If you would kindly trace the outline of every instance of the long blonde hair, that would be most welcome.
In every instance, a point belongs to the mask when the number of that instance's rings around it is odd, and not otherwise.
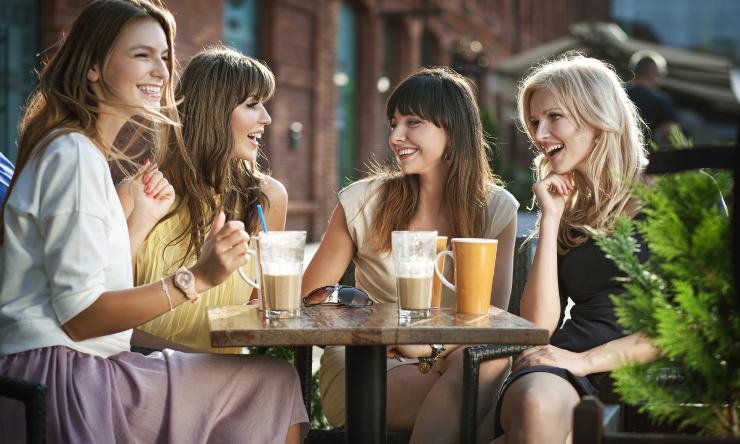
[[[647,164],[647,154],[640,125],[644,125],[635,106],[628,97],[623,84],[612,68],[601,61],[578,54],[567,54],[560,58],[537,67],[520,83],[518,98],[519,120],[534,145],[536,131],[529,119],[531,98],[536,91],[547,90],[554,96],[558,104],[566,110],[578,128],[586,125],[596,129],[595,146],[587,161],[587,177],[574,170],[572,173],[577,189],[566,198],[566,205],[559,228],[558,237],[559,250],[561,254],[581,244],[594,232],[609,233],[616,216],[627,213],[630,209],[630,184],[640,179]],[[552,168],[546,156],[539,154],[534,161],[538,181],[550,174]]]
[[[66,37],[60,42],[58,50],[39,73],[39,84],[29,100],[20,123],[17,164],[2,209],[5,205],[18,178],[33,156],[42,154],[53,139],[70,132],[79,132],[91,139],[106,156],[126,159],[125,155],[112,146],[106,146],[98,133],[97,123],[100,112],[99,104],[104,103],[128,109],[143,117],[140,122],[146,122],[153,127],[156,123],[174,127],[177,123],[174,108],[171,75],[165,83],[162,92],[162,111],[116,102],[115,93],[105,80],[105,68],[112,50],[125,26],[136,20],[153,19],[161,26],[166,36],[169,53],[167,64],[169,72],[174,74],[175,66],[174,44],[175,26],[173,15],[157,2],[146,0],[98,0],[89,4],[76,19]],[[104,99],[96,95],[87,77],[89,70],[95,66],[99,67],[101,88],[113,99]],[[2,244],[4,227],[0,227],[0,245]],[[52,130],[59,130],[50,137]]]
[[[184,70],[175,94],[181,123],[183,140],[170,137],[162,154],[161,170],[170,181],[181,200],[168,217],[185,208],[188,212],[188,221],[185,227],[169,245],[174,245],[189,237],[188,247],[182,261],[187,260],[192,253],[198,255],[213,217],[222,208],[229,220],[236,217],[238,212],[250,233],[256,233],[258,224],[256,205],[268,206],[269,202],[262,189],[264,179],[256,162],[246,162],[235,157],[235,142],[231,127],[232,111],[250,97],[261,102],[269,100],[275,91],[275,77],[266,65],[225,46],[214,46],[195,55]]]
[[[455,237],[482,237],[485,232],[485,220],[488,194],[492,185],[496,182],[488,163],[489,146],[486,141],[475,96],[469,80],[447,67],[422,68],[404,80],[393,91],[387,103],[386,112],[388,120],[392,120],[396,110],[403,115],[415,115],[445,130],[448,136],[448,146],[443,157],[448,163],[448,175],[444,188],[448,211],[452,218],[453,232],[447,235]],[[391,251],[391,231],[407,229],[419,205],[419,175],[403,175],[396,160],[390,167],[375,170],[373,177],[383,179],[378,206],[372,222],[370,241],[377,251]]]

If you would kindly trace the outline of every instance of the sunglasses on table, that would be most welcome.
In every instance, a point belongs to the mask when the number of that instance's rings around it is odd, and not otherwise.
[[[342,305],[352,307],[363,307],[373,305],[373,301],[366,292],[353,286],[349,286],[337,284],[318,288],[310,292],[303,300],[305,306],[326,305]]]

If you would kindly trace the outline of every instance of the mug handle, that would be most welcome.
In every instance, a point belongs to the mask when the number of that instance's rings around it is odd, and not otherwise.
[[[456,291],[455,285],[451,284],[442,274],[439,269],[439,259],[444,255],[448,255],[454,263],[454,256],[450,250],[445,250],[437,254],[435,258],[434,270],[437,276],[443,284],[448,288],[454,292]]]
[[[260,284],[252,280],[248,277],[247,276],[241,268],[241,266],[240,265],[237,269],[239,275],[242,279],[253,287],[259,289],[260,289]],[[247,250],[247,255],[252,256],[252,260],[256,261],[257,259],[256,255],[256,251],[252,249]]]

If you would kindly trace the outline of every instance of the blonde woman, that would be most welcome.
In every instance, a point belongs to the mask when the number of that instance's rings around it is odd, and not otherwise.
[[[53,58],[40,73],[38,87],[21,122],[18,163],[2,212],[0,263],[0,375],[46,384],[46,435],[51,442],[239,442],[247,436],[255,442],[297,443],[308,423],[297,376],[290,364],[276,359],[179,353],[168,350],[148,356],[129,352],[131,329],[191,300],[227,279],[239,265],[245,264],[247,234],[241,221],[226,221],[222,213],[216,216],[204,241],[199,260],[189,268],[162,275],[154,283],[134,288],[127,221],[111,179],[107,159],[123,156],[113,148],[114,139],[124,123],[134,115],[171,128],[175,126],[171,77],[173,66],[174,19],[169,11],[146,0],[100,0],[90,3],[77,18]],[[0,429],[8,442],[23,442],[23,409],[7,398],[0,398]],[[140,199],[140,210],[161,218],[172,200]]]
[[[395,230],[435,230],[448,237],[475,237],[498,238],[496,276],[490,300],[491,304],[506,310],[511,290],[513,252],[518,202],[496,182],[489,168],[487,150],[474,93],[467,79],[447,68],[421,69],[403,81],[391,94],[385,111],[390,125],[389,144],[396,163],[392,168],[350,185],[339,193],[339,200],[319,249],[304,274],[303,295],[316,288],[336,283],[352,260],[355,264],[356,285],[366,291],[376,303],[396,303],[396,288],[391,256],[391,232]],[[462,398],[462,348],[449,344],[432,372],[421,375],[416,365],[402,365],[395,359],[388,359],[387,424],[390,429],[412,430],[412,442],[454,442],[458,439]],[[335,427],[344,424],[344,347],[327,347],[322,358],[319,377],[324,413]],[[481,367],[480,401],[485,408],[491,403],[509,363],[491,362]],[[433,349],[428,345],[395,345],[389,353],[400,358],[428,357]],[[454,304],[451,293],[446,293],[442,300]]]
[[[264,207],[268,230],[284,230],[287,204],[287,193],[281,183],[260,171],[256,161],[259,153],[260,140],[271,119],[263,105],[274,93],[275,81],[272,72],[263,64],[234,50],[219,46],[202,51],[192,58],[183,73],[175,94],[182,128],[182,145],[171,132],[160,161],[162,173],[170,179],[178,197],[171,211],[148,236],[136,258],[135,280],[137,284],[152,282],[163,274],[175,272],[180,266],[193,264],[200,255],[211,220],[222,210],[229,219],[241,220],[249,233],[256,234],[260,226],[256,207],[258,203]],[[207,306],[247,303],[253,289],[236,274],[232,274],[226,281],[200,296],[204,303],[184,305],[139,327],[144,333],[198,350],[220,353],[240,353],[240,348],[211,348],[206,316]]]
[[[496,412],[496,443],[563,443],[570,440],[573,409],[581,396],[598,393],[594,385],[602,374],[627,362],[643,362],[655,358],[657,351],[641,333],[625,336],[617,322],[609,295],[621,293],[618,269],[597,247],[591,237],[592,232],[608,233],[618,216],[638,217],[639,205],[629,194],[630,181],[640,180],[647,161],[636,109],[614,71],[599,60],[574,54],[538,67],[522,82],[519,94],[519,118],[538,153],[535,163],[539,175],[534,190],[539,209],[539,239],[533,265],[521,300],[520,315],[551,332],[550,345],[531,348],[523,353],[514,363]],[[569,318],[563,322],[568,297],[574,301]],[[647,251],[643,248],[639,256],[645,260]]]

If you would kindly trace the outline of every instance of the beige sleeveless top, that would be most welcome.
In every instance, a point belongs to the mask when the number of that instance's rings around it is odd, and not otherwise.
[[[396,287],[391,252],[378,253],[369,244],[368,235],[378,202],[380,186],[384,179],[371,178],[355,182],[339,192],[339,201],[344,210],[350,235],[358,251],[353,259],[355,266],[355,278],[356,286],[364,290],[377,302],[396,302]],[[515,217],[519,204],[511,194],[501,187],[492,184],[487,199],[486,238],[496,238]],[[442,296],[442,305],[455,305],[454,293],[445,287]],[[445,277],[451,280],[450,260],[445,262]]]

